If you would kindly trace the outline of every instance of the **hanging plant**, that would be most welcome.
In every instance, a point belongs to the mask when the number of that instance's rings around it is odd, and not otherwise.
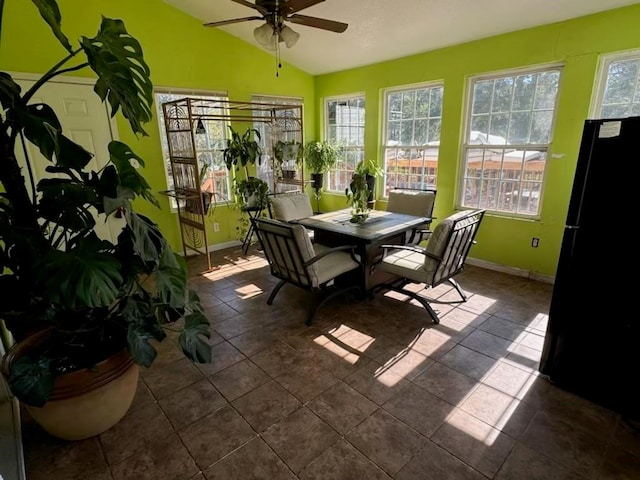
[[[236,171],[243,167],[245,168],[249,164],[255,165],[256,161],[260,162],[261,150],[260,146],[257,140],[261,139],[259,131],[253,128],[249,128],[241,135],[230,126],[231,138],[227,140],[227,146],[223,151],[223,158],[227,168],[230,172],[234,167]]]

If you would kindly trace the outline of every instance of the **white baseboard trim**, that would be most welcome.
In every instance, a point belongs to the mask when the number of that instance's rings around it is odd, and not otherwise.
[[[478,259],[467,257],[466,262],[471,265],[513,275],[531,279],[545,283],[553,284],[555,280],[555,277],[541,274],[540,273],[532,272],[519,268],[506,266]]]

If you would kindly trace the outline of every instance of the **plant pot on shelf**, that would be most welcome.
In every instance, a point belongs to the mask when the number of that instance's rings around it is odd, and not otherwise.
[[[317,190],[319,190],[324,187],[323,186],[323,182],[324,174],[322,173],[311,173],[310,177],[313,182],[313,188]]]
[[[95,436],[109,429],[121,420],[130,407],[136,392],[139,374],[139,369],[129,354],[125,347],[104,360],[97,363],[93,369],[85,368],[56,376],[51,397],[42,408],[22,403],[35,421],[50,434],[63,440],[79,440]],[[37,351],[45,345],[51,331],[45,330],[32,335],[13,345],[4,357],[1,366],[2,373],[7,379],[11,369],[20,359]]]
[[[252,193],[252,194],[244,196],[244,204],[247,209],[252,209],[257,207],[258,205],[258,197],[256,193]]]

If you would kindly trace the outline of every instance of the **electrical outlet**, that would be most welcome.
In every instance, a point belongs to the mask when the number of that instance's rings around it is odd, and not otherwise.
[[[214,232],[218,232],[220,231],[220,227],[218,222],[214,222],[213,224],[213,228]]]
[[[536,248],[539,246],[539,238],[535,237],[532,237],[531,243],[531,247]]]

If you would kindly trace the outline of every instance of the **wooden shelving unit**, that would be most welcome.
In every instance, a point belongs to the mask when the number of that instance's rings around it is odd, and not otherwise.
[[[269,129],[271,142],[295,140],[303,145],[303,134],[302,105],[290,105],[222,100],[210,100],[192,97],[184,98],[167,102],[162,105],[169,152],[169,159],[174,188],[160,193],[175,198],[177,205],[177,211],[184,254],[193,253],[206,255],[208,270],[212,269],[205,221],[207,212],[201,185],[198,144],[196,140],[196,129],[215,124],[233,125],[239,131],[237,124],[246,123],[244,129],[251,128],[258,124],[266,124]],[[304,190],[304,168],[301,164],[294,179],[273,178],[272,191],[277,192],[292,186]],[[273,144],[266,147],[272,150]]]

